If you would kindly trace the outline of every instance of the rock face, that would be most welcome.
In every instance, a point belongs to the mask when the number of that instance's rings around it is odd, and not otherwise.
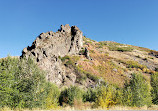
[[[78,27],[74,26],[70,27],[67,23],[64,27],[64,25],[61,25],[61,28],[56,32],[55,33],[51,31],[50,32],[42,33],[40,34],[32,44],[32,46],[28,47],[23,49],[21,58],[22,57],[26,57],[26,58],[30,57],[34,58],[37,62],[40,68],[41,68],[47,72],[47,74],[46,78],[50,81],[57,84],[57,85],[61,85],[66,78],[65,73],[64,67],[61,63],[61,61],[58,56],[62,57],[66,55],[74,55],[79,54],[80,49],[83,47],[82,33],[79,29]],[[71,77],[70,79],[72,79]],[[73,81],[75,81],[74,79]]]

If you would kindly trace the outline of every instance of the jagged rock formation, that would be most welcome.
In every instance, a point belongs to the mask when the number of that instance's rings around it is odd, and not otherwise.
[[[69,55],[78,54],[80,50],[83,45],[82,37],[82,33],[79,29],[78,27],[74,26],[70,27],[67,23],[64,27],[64,25],[61,25],[61,29],[57,30],[59,31],[55,33],[51,31],[46,33],[41,33],[32,44],[32,45],[30,48],[29,46],[23,50],[22,54],[26,56],[35,56],[37,59],[38,62],[42,57],[44,55],[46,57],[53,56],[51,55],[59,56],[64,57],[62,56]]]
[[[61,28],[56,32],[55,33],[51,31],[50,32],[42,33],[38,36],[34,42],[33,42],[31,47],[24,48],[22,52],[22,56],[20,57],[31,57],[35,59],[40,67],[47,72],[47,80],[57,84],[57,85],[61,85],[67,78],[65,75],[65,72],[64,67],[61,63],[61,61],[58,56],[62,57],[66,55],[74,55],[78,54],[80,50],[83,46],[82,33],[79,29],[78,27],[74,26],[70,27],[67,23],[64,27],[64,25],[61,25]],[[69,79],[73,82],[75,82],[75,76],[74,74],[70,74],[68,78]]]

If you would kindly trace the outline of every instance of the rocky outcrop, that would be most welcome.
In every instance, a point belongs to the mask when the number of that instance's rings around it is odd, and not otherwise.
[[[79,29],[78,27],[74,26],[70,27],[67,23],[64,27],[64,25],[61,25],[61,28],[55,33],[51,31],[46,33],[41,33],[32,44],[32,45],[30,48],[29,46],[23,50],[22,55],[29,56],[33,56],[37,58],[37,62],[38,61],[43,57],[41,57],[42,55],[46,57],[53,56],[51,55],[59,56],[64,57],[62,56],[69,55],[73,55],[78,54],[82,46],[83,46],[82,33]]]
[[[87,59],[91,60],[90,56],[89,55],[89,51],[86,47],[85,50],[84,54]]]
[[[75,55],[79,54],[80,49],[83,47],[82,33],[79,29],[78,27],[74,26],[70,27],[67,23],[64,27],[64,25],[61,25],[61,28],[56,32],[54,32],[50,31],[45,33],[41,33],[32,44],[32,46],[29,46],[23,49],[21,58],[22,57],[26,57],[26,58],[30,57],[35,59],[37,62],[40,68],[46,71],[47,73],[46,79],[50,81],[57,84],[57,85],[61,85],[62,84],[64,80],[69,79],[74,82],[75,81],[73,75],[71,79],[70,75],[68,78],[65,76],[65,71],[61,61],[58,56],[62,57],[66,55]]]
[[[156,51],[152,51],[148,54],[157,58],[158,58],[158,52]]]

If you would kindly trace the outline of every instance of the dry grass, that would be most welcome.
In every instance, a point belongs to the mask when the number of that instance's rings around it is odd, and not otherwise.
[[[94,109],[90,108],[93,106],[93,103],[83,103],[78,101],[76,102],[74,107],[67,106],[65,107],[61,107],[60,109],[56,109],[56,110],[63,111],[80,110],[90,110],[88,111],[93,110],[95,111],[96,109],[96,111],[101,110],[158,110],[158,105],[153,105],[150,107],[145,106],[141,107],[135,107],[121,106],[117,105],[109,108],[103,108],[105,109],[101,108]],[[0,109],[0,111],[54,111],[52,110],[48,110],[34,109],[31,110],[27,109],[17,110],[19,109],[15,110],[12,110],[8,108],[3,108],[5,109]]]
[[[153,105],[150,107],[145,106],[141,107],[135,107],[121,106],[114,106],[109,109],[110,110],[158,110],[158,105]]]
[[[81,58],[78,62],[79,65],[81,69],[86,71],[92,74],[100,77],[104,79],[106,82],[118,85],[119,86],[123,86],[125,79],[126,79],[131,76],[130,75],[131,73],[138,72],[144,73],[144,75],[149,77],[148,73],[149,74],[154,72],[153,71],[148,69],[146,66],[138,63],[139,60],[145,58],[151,58],[151,56],[147,54],[150,50],[146,48],[138,47],[130,45],[127,45],[121,44],[114,42],[110,42],[106,41],[100,42],[93,41],[85,38],[87,40],[85,41],[90,41],[85,43],[84,47],[87,47],[90,53],[90,57],[93,59],[92,61],[88,60],[83,56],[81,56]],[[109,46],[114,46],[123,47],[127,46],[128,47],[132,47],[133,51],[129,52],[111,51],[107,50],[109,49]],[[149,60],[153,62],[153,63],[157,63],[158,59],[156,58],[152,59]],[[116,60],[120,60],[125,62],[122,63]],[[137,57],[139,54],[139,58]]]
[[[82,70],[86,71],[96,76],[98,76],[104,79],[106,82],[118,85],[119,86],[123,86],[124,82],[126,78],[126,76],[124,74],[124,69],[119,67],[120,66],[118,66],[113,62],[111,57],[110,57],[106,54],[105,53],[101,53],[97,51],[94,49],[92,49],[92,46],[90,46],[89,50],[94,50],[95,52],[96,53],[91,53],[90,56],[93,60],[88,60],[85,58],[84,57],[79,60],[78,63],[78,64]]]

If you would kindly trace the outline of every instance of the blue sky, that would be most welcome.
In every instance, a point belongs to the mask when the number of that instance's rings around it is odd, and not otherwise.
[[[75,25],[79,27],[87,37],[97,41],[115,41],[121,43],[134,45],[149,48],[154,50],[158,50],[158,0],[0,0],[0,57],[5,57],[9,54],[12,56],[20,56],[22,49],[32,44],[35,39],[40,33],[50,31],[56,32],[59,28],[61,24],[66,24]]]

